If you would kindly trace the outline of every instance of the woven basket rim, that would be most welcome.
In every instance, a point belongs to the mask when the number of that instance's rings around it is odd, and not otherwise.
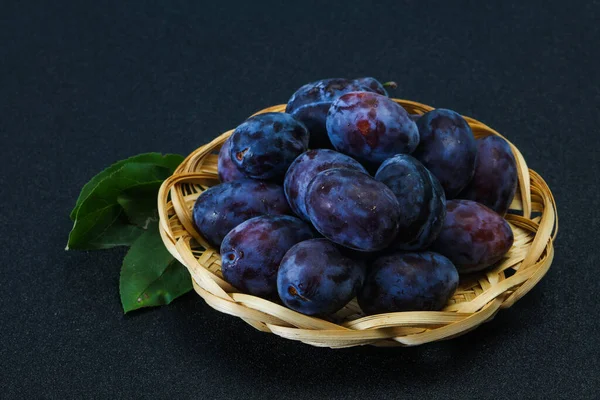
[[[515,243],[505,258],[489,270],[461,277],[459,288],[453,298],[442,311],[399,312],[367,316],[361,315],[355,300],[328,320],[304,315],[273,302],[254,296],[241,293],[223,279],[220,273],[220,255],[199,234],[193,226],[191,211],[194,201],[203,190],[218,183],[216,152],[234,130],[229,130],[191,153],[162,185],[158,195],[158,206],[161,236],[168,251],[189,270],[192,277],[194,289],[213,309],[239,317],[258,330],[321,347],[341,348],[367,344],[378,346],[413,346],[459,336],[492,319],[499,310],[510,307],[534,287],[547,272],[553,260],[554,252],[553,244],[558,230],[558,219],[555,200],[547,184],[539,174],[529,169],[521,153],[510,141],[488,126],[472,118],[465,116],[476,138],[495,134],[507,140],[516,159],[519,182],[517,193],[511,207],[512,212],[506,216],[515,235]],[[435,108],[411,100],[392,99],[413,114],[422,114]],[[284,112],[286,105],[277,105],[262,110],[252,115],[270,112]]]

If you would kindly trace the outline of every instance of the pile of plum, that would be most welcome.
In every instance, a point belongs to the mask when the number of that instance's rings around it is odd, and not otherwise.
[[[326,79],[302,86],[289,100],[285,113],[266,113],[252,117],[238,126],[219,151],[218,172],[222,183],[203,192],[194,204],[193,215],[197,230],[209,244],[220,249],[223,277],[240,291],[283,303],[288,307],[304,314],[324,316],[336,312],[355,297],[365,314],[442,309],[455,292],[461,274],[483,270],[501,261],[514,242],[513,232],[504,217],[515,194],[517,183],[516,161],[507,142],[495,135],[475,140],[469,125],[457,112],[439,108],[422,115],[412,115],[388,97],[385,87],[373,78],[356,79]]]

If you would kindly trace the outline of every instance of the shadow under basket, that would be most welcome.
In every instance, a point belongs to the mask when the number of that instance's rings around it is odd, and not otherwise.
[[[548,271],[554,256],[553,242],[557,233],[558,223],[554,198],[545,181],[535,171],[528,169],[524,158],[516,147],[510,144],[517,163],[519,184],[515,198],[506,217],[514,233],[514,244],[503,260],[488,270],[462,277],[457,291],[442,311],[402,312],[364,316],[355,299],[327,320],[303,315],[271,301],[239,292],[222,278],[219,250],[211,247],[198,233],[194,227],[192,217],[193,204],[199,195],[209,187],[218,184],[217,168],[218,150],[234,130],[230,130],[190,154],[169,179],[163,183],[158,196],[161,236],[169,252],[187,267],[192,277],[194,290],[214,309],[241,318],[256,329],[316,346],[338,348],[362,345],[389,346],[412,346],[452,338],[463,334],[492,319],[499,310],[510,307],[534,287]],[[500,134],[477,120],[465,116],[476,138]],[[422,114],[434,108],[411,101],[393,99],[412,114]],[[286,105],[277,105],[256,113],[283,112]]]

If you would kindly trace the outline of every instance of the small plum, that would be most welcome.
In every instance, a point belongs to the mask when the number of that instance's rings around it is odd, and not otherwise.
[[[221,257],[221,270],[224,278],[235,287],[246,293],[264,297],[273,297],[277,292],[277,272],[282,259],[288,250],[296,243],[313,238],[313,233],[309,225],[295,217],[278,215],[265,215],[250,219],[237,226],[226,235],[221,245],[220,251]]]
[[[235,129],[231,136],[230,156],[233,162],[246,176],[257,179],[282,181],[289,166],[297,156],[307,150],[309,135],[307,128],[288,114],[283,113],[269,112],[251,117]]]
[[[371,266],[362,289],[358,295],[358,302],[362,310],[367,314],[373,314],[410,311],[437,311],[442,309],[457,289],[459,278],[457,270],[449,259],[437,253],[429,251],[417,253],[393,253],[378,258]]]
[[[309,315],[324,315],[336,312],[349,302],[354,297],[364,281],[365,268],[362,263],[349,258],[343,255],[338,246],[326,239],[314,239],[297,243],[287,252],[282,261],[278,273],[277,280],[278,294],[285,305],[294,310]]]

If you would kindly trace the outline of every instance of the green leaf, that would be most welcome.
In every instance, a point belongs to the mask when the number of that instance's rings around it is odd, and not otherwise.
[[[83,187],[77,200],[75,206],[70,215],[70,219],[74,221],[78,210],[81,204],[90,194],[99,183],[119,169],[124,165],[128,163],[137,163],[148,164],[165,167],[172,171],[183,161],[184,157],[176,154],[169,154],[163,155],[159,153],[143,153],[124,160],[118,161],[95,176]]]
[[[146,230],[150,223],[158,221],[157,200],[157,196],[161,183],[152,182],[122,192],[118,195],[117,200],[118,204],[122,207],[129,221],[134,224]]]
[[[156,192],[150,195],[150,188],[158,188],[162,182],[172,174],[175,159],[183,160],[182,156],[168,155],[170,161],[163,162],[158,165],[150,163],[127,162],[119,166],[97,183],[91,190],[87,190],[87,196],[81,200],[76,208],[76,214],[74,224],[68,240],[67,249],[100,249],[113,247],[119,245],[129,245],[137,236],[135,232],[127,218],[129,212],[134,220],[139,220],[142,216],[151,214],[147,205],[138,213],[131,213],[135,207],[131,205],[132,199],[140,198],[132,195],[139,190],[145,196],[151,196],[153,202],[156,203]],[[119,198],[123,193],[122,203],[127,205],[126,211],[119,202]],[[171,164],[167,167],[162,165]]]
[[[145,230],[135,225],[113,224],[95,241],[89,242],[89,248],[98,249],[106,249],[118,246],[130,246]]]
[[[120,282],[120,295],[124,313],[141,308],[168,304],[174,299],[186,293],[192,289],[191,278],[186,268],[171,256],[165,247],[160,236],[157,223],[152,223],[138,238],[132,245],[124,259],[121,271]]]

